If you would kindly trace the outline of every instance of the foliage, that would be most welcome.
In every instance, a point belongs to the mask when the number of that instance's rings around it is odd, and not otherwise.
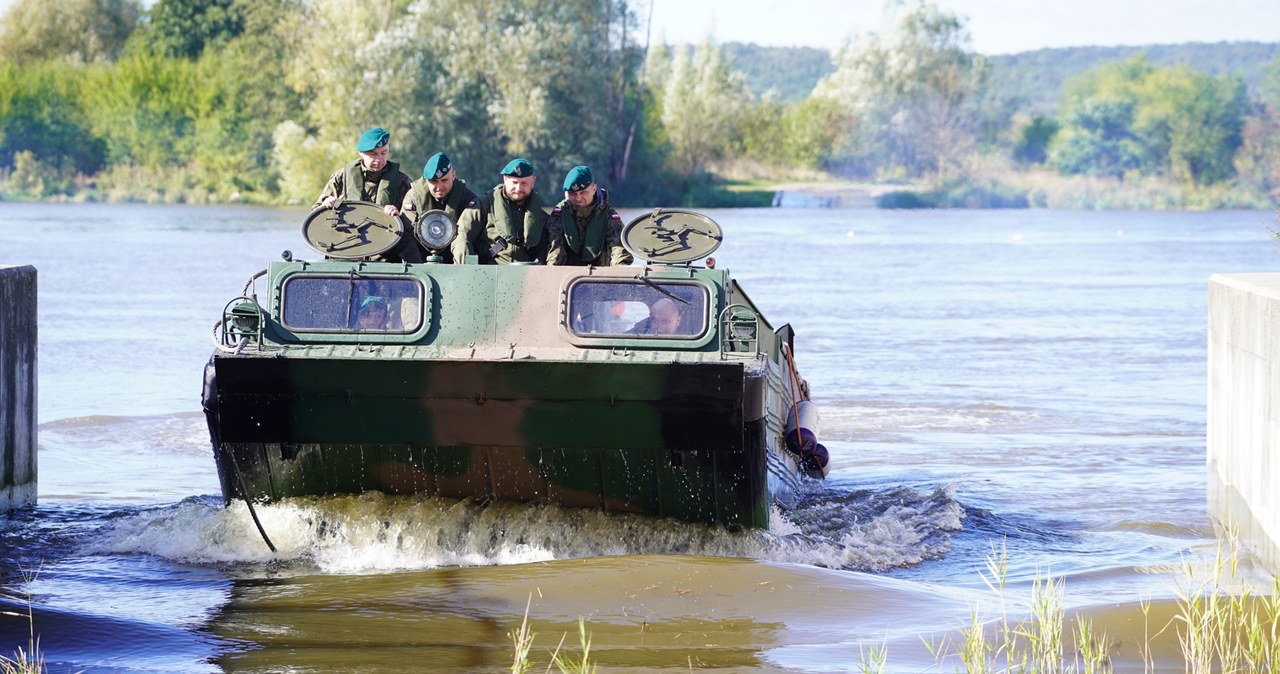
[[[185,164],[192,155],[195,126],[195,104],[203,74],[195,64],[189,61],[168,59],[146,54],[132,54],[110,67],[102,66],[88,70],[83,96],[93,132],[106,143],[108,162],[112,164],[131,164],[153,167]]]
[[[1043,49],[1013,54],[987,56],[991,67],[990,80],[991,96],[997,100],[1017,102],[1019,108],[1031,114],[1049,115],[1058,108],[1062,98],[1064,85],[1080,74],[1097,68],[1107,63],[1120,62],[1142,53],[1156,67],[1186,66],[1206,75],[1240,75],[1253,95],[1259,91],[1264,82],[1266,65],[1280,55],[1280,43],[1242,42],[1193,43],[1136,47],[1109,47],[1089,46]]]
[[[1047,159],[1047,149],[1051,140],[1061,127],[1057,121],[1040,115],[1035,115],[1029,122],[1022,126],[1019,132],[1019,139],[1013,150],[1013,158],[1020,163],[1029,164],[1044,164]]]
[[[1063,127],[1049,148],[1050,163],[1064,173],[1122,176],[1132,171],[1144,175],[1168,175],[1191,184],[1212,184],[1234,176],[1233,159],[1240,144],[1247,103],[1244,86],[1238,78],[1228,76],[1210,77],[1183,67],[1155,68],[1141,54],[1123,62],[1106,65],[1079,78],[1068,85],[1069,95],[1062,114]]]
[[[626,144],[637,109],[636,74],[640,58],[628,41],[635,25],[627,2],[582,0],[569,2],[502,0],[477,7],[434,0],[416,0],[401,13],[383,20],[376,10],[383,4],[365,0],[351,3],[321,0],[308,6],[303,22],[311,30],[356,24],[335,51],[353,58],[332,59],[333,45],[310,45],[300,48],[291,66],[293,85],[309,102],[297,125],[313,132],[319,145],[338,142],[348,147],[361,129],[377,125],[392,131],[392,155],[412,174],[434,152],[444,150],[454,157],[460,173],[482,188],[503,164],[514,155],[529,158],[552,186],[563,172],[577,163],[595,166],[597,175],[619,181],[626,177]]]
[[[707,40],[690,54],[690,50],[680,47],[673,49],[668,72],[653,75],[663,83],[660,122],[670,147],[669,164],[681,175],[690,175],[705,170],[710,163],[722,158],[733,149],[740,126],[740,117],[748,101],[741,77],[729,69],[718,46]]]
[[[1146,58],[1103,63],[1123,51],[1089,47],[1000,57],[992,79],[985,59],[971,52],[964,23],[926,0],[897,3],[892,29],[851,43],[833,60],[823,51],[706,43],[695,48],[639,45],[633,0],[498,0],[480,5],[423,0],[156,0],[140,26],[138,0],[16,1],[0,21],[0,186],[5,198],[96,198],[151,201],[310,201],[333,170],[354,157],[353,140],[366,128],[380,125],[392,131],[392,158],[414,176],[428,155],[444,149],[474,189],[485,190],[511,156],[525,156],[537,165],[542,193],[555,195],[564,169],[589,164],[618,205],[765,205],[770,191],[730,180],[830,180],[826,171],[893,182],[926,177],[924,190],[886,196],[885,204],[943,207],[1016,206],[1200,208],[1280,203],[1280,47],[1255,43],[1151,47]],[[1051,94],[1065,103],[1050,117],[1033,92],[1008,93],[1008,78],[1035,72],[1065,74],[1071,64],[1095,67]],[[973,174],[975,165],[1014,159],[995,179]],[[1043,162],[1060,173],[1055,179],[1037,168]]]
[[[247,4],[246,0],[157,0],[147,12],[148,21],[143,30],[147,47],[155,53],[167,56],[194,59],[202,53],[207,45],[235,37],[244,31],[244,19],[243,12]]]
[[[43,62],[22,67],[0,66],[0,90],[6,114],[0,118],[0,165],[12,165],[17,154],[25,151],[53,165],[67,166],[79,172],[90,173],[101,170],[107,158],[105,144],[93,133],[81,102],[86,76],[85,70],[63,62]]]
[[[837,55],[837,71],[820,83],[814,95],[845,103],[853,125],[849,143],[844,149],[845,156],[835,160],[848,173],[866,173],[872,165],[910,176],[932,175],[946,176],[957,168],[962,157],[974,150],[978,120],[974,104],[985,86],[986,68],[984,60],[969,49],[970,39],[960,19],[923,0],[919,0],[907,8],[893,32],[886,36],[871,35],[860,43],[852,43]]]
[[[590,657],[591,639],[585,628],[585,619],[580,617],[578,621],[579,642],[581,650],[581,655],[575,658],[566,653],[562,655],[562,651],[567,634],[563,635],[555,651],[550,654],[551,662],[547,666],[546,671],[550,672],[553,665],[560,674],[594,674],[597,670],[596,664],[592,662]],[[529,656],[536,634],[532,631],[528,616],[531,600],[527,605],[521,625],[518,629],[508,633],[513,643],[515,653],[510,670],[514,674],[523,674],[531,670],[534,665]]]
[[[23,65],[50,60],[64,60],[74,63],[89,63],[114,60],[139,22],[140,6],[137,0],[59,0],[55,2],[44,0],[16,0],[0,21],[0,63]]]
[[[0,655],[0,674],[40,674],[45,671],[44,658],[40,651],[39,638],[36,633],[32,597],[30,587],[37,574],[22,569],[23,581],[23,589],[0,588],[0,598],[8,601],[24,603],[27,610],[23,613],[0,611],[0,615],[15,616],[26,620],[28,628],[26,649],[19,645],[11,655]]]
[[[311,203],[320,192],[329,176],[342,162],[350,160],[350,145],[336,142],[325,143],[308,134],[300,125],[287,120],[276,127],[273,139],[275,168],[281,176],[279,187],[281,194],[294,203]]]
[[[1074,104],[1065,112],[1062,127],[1047,151],[1048,162],[1064,174],[1075,174],[1120,177],[1131,171],[1137,170],[1144,164],[1143,155],[1146,149],[1132,130],[1135,115],[1133,101],[1108,99],[1084,99]]]
[[[1241,131],[1241,148],[1235,159],[1235,167],[1242,186],[1270,194],[1276,203],[1280,203],[1280,53],[1277,54],[1267,69],[1257,106],[1257,113],[1246,120]]]

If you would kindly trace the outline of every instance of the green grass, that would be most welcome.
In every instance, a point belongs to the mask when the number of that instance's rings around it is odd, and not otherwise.
[[[0,674],[39,674],[45,671],[43,657],[40,653],[38,636],[35,631],[32,598],[29,588],[35,576],[23,571],[23,588],[16,590],[9,588],[0,589],[0,597],[12,601],[24,603],[26,607],[26,613],[0,611],[0,615],[14,616],[26,619],[28,626],[28,641],[25,649],[20,646],[10,655],[0,654]]]
[[[563,635],[554,652],[550,653],[550,662],[547,666],[548,673],[553,665],[560,674],[595,674],[596,666],[590,659],[591,638],[585,628],[585,619],[578,617],[580,655],[575,656],[564,651],[564,642],[568,635]],[[531,629],[528,616],[529,604],[527,604],[523,620],[519,629],[509,633],[514,645],[515,654],[510,671],[514,674],[523,674],[531,670],[535,665],[530,656],[536,634]]]
[[[1157,671],[1150,642],[1166,630],[1175,630],[1187,674],[1270,672],[1280,671],[1280,579],[1273,576],[1266,593],[1258,593],[1239,573],[1239,552],[1235,537],[1230,535],[1210,563],[1184,561],[1180,583],[1175,592],[1178,607],[1171,622],[1152,632],[1149,622],[1150,601],[1141,602],[1145,631],[1138,650],[1145,672]],[[1007,558],[1003,546],[989,554],[983,579],[1000,606],[994,617],[986,616],[978,605],[971,610],[969,623],[957,633],[936,642],[925,641],[925,646],[937,662],[938,671],[960,671],[969,674],[1005,673],[1048,674],[1112,672],[1113,643],[1105,633],[1097,633],[1091,619],[1077,615],[1072,624],[1067,621],[1061,604],[1065,594],[1065,580],[1048,575],[1037,577],[1032,584],[1029,616],[1017,621],[1010,620],[1005,593]],[[863,672],[890,672],[884,647],[862,654],[858,669]]]

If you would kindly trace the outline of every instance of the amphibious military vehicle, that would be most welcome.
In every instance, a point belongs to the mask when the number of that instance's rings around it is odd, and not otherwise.
[[[789,504],[801,475],[823,476],[826,464],[806,383],[795,370],[791,327],[774,328],[730,275],[707,257],[723,240],[719,225],[697,212],[658,209],[635,219],[624,230],[624,245],[645,263],[622,267],[453,264],[374,261],[410,230],[369,203],[348,202],[310,213],[303,226],[304,237],[325,259],[297,260],[288,252],[252,278],[214,327],[215,350],[206,371],[204,401],[223,497],[259,502],[298,496],[377,492],[562,504],[741,527],[768,527],[771,501]],[[447,248],[455,224],[435,210],[410,229],[430,252]]]

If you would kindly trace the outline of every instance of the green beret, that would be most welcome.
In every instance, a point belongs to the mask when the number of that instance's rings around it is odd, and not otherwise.
[[[374,127],[364,132],[359,139],[356,148],[359,152],[369,152],[374,150],[387,144],[390,136],[389,132],[379,127]]]
[[[570,169],[565,178],[563,185],[564,191],[573,192],[583,190],[594,182],[593,176],[589,167],[580,165]]]
[[[437,152],[425,163],[423,171],[423,177],[428,180],[437,180],[445,176],[452,168],[449,157],[443,152]]]
[[[386,308],[386,303],[384,298],[380,296],[368,296],[362,301],[360,308],[362,311],[367,307],[371,305],[376,305],[385,310]]]
[[[527,160],[522,158],[518,158],[510,161],[500,173],[505,176],[511,176],[520,178],[534,176],[534,166]]]

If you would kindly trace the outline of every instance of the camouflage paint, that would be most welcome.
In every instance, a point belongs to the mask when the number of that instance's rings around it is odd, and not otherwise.
[[[783,451],[780,435],[789,402],[775,333],[761,317],[758,349],[722,352],[718,314],[729,305],[754,308],[725,271],[684,267],[574,267],[380,264],[328,260],[273,263],[268,271],[264,339],[235,353],[221,349],[214,354],[206,404],[224,498],[276,499],[294,496],[375,491],[557,503],[745,527],[768,527],[769,498],[795,481],[795,458]],[[566,288],[584,276],[632,280],[638,275],[704,284],[711,296],[705,319],[712,329],[693,339],[658,339],[629,336],[583,337],[566,328]],[[351,275],[361,278],[414,277],[428,290],[427,321],[410,334],[306,333],[281,326],[281,289],[290,277],[301,274]]]

